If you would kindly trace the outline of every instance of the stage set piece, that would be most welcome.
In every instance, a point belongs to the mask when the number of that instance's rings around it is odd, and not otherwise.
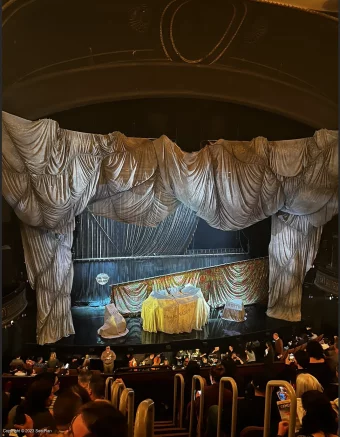
[[[191,284],[185,285],[187,286],[171,288],[165,290],[153,291],[147,299],[143,302],[141,315],[143,320],[143,329],[148,332],[156,332],[161,331],[170,334],[189,333],[193,330],[201,330],[204,325],[208,322],[210,308],[206,302],[200,289],[192,286]]]
[[[245,311],[243,301],[240,299],[235,299],[230,301],[229,301],[225,304],[221,318],[229,321],[242,322],[246,319],[245,315]]]
[[[104,321],[104,325],[98,330],[98,334],[102,337],[107,339],[111,339],[120,337],[124,336],[129,332],[126,326],[126,322],[123,316],[119,313],[113,302],[105,307]]]
[[[71,309],[71,291],[73,279],[72,247],[75,218],[87,208],[95,215],[100,215],[119,221],[146,226],[156,226],[183,204],[213,227],[223,230],[240,230],[272,215],[271,243],[269,247],[269,287],[267,316],[295,322],[301,320],[301,299],[303,278],[314,262],[323,227],[338,212],[338,131],[322,130],[316,131],[313,137],[286,141],[270,141],[260,136],[248,142],[219,140],[194,153],[185,153],[165,135],[155,140],[126,137],[119,132],[103,135],[75,132],[60,128],[56,121],[45,119],[32,122],[3,112],[2,125],[2,189],[4,197],[22,222],[22,235],[28,279],[37,296],[37,340],[39,344],[53,343],[74,333]]]

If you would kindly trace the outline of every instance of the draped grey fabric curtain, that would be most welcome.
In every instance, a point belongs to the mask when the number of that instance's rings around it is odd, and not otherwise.
[[[270,142],[261,136],[249,142],[219,140],[196,153],[185,153],[165,136],[153,141],[145,139],[129,138],[120,133],[101,135],[74,132],[62,129],[52,120],[28,121],[3,112],[3,194],[23,223],[25,257],[31,284],[36,289],[38,306],[37,336],[40,344],[53,342],[74,332],[70,312],[70,295],[73,270],[70,256],[74,218],[88,207],[93,214],[124,222],[147,226],[156,226],[183,204],[214,227],[224,230],[242,229],[274,214],[270,255],[270,283],[268,316],[294,321],[300,319],[301,283],[317,249],[321,227],[337,213],[338,161],[338,133],[334,131],[320,130],[312,138]],[[291,310],[280,310],[284,305],[291,305]],[[280,229],[278,221],[285,223]]]

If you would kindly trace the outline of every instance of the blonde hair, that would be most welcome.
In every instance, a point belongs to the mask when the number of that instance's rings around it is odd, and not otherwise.
[[[308,391],[315,390],[316,390],[322,393],[324,390],[322,386],[316,378],[310,374],[306,373],[302,373],[297,376],[296,381],[296,397],[301,398],[304,393]]]
[[[51,352],[50,356],[50,360],[54,360],[58,357],[56,357],[56,353],[55,352]]]

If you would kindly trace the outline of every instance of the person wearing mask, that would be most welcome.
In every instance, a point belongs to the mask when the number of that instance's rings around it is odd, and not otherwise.
[[[102,353],[101,358],[101,359],[103,363],[104,373],[113,373],[114,366],[114,362],[116,359],[116,355],[110,348],[110,346],[106,346],[106,348],[104,352]]]
[[[55,352],[52,352],[50,355],[50,357],[47,363],[47,367],[53,369],[55,369],[60,366],[60,364],[59,360],[58,360]]]
[[[324,353],[322,346],[317,341],[313,340],[307,344],[306,350],[309,357],[309,363],[307,367],[307,371],[317,379],[324,388],[327,388],[330,383],[332,382],[333,378],[332,372],[325,360]]]
[[[328,398],[322,393],[313,389],[312,391],[308,391],[303,394],[301,400],[303,409],[305,413],[302,419],[302,425],[296,436],[299,437],[316,437],[323,436],[332,437],[337,435],[338,429],[338,425],[337,416],[330,403]],[[279,423],[277,436],[283,437],[288,434],[289,422],[283,421]]]
[[[274,343],[275,357],[279,360],[282,358],[284,349],[283,346],[283,342],[281,338],[279,337],[278,333],[274,333],[273,336]]]
[[[105,398],[105,382],[103,378],[99,375],[93,375],[90,381],[89,386],[89,394],[92,402],[93,401],[97,401],[104,400]]]

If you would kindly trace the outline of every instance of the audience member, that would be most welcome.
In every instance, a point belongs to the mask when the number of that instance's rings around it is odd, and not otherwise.
[[[295,353],[293,362],[290,359],[288,355],[285,361],[285,365],[286,365],[281,377],[286,380],[290,382],[291,384],[295,384],[297,375],[303,373],[307,373],[307,368],[309,364],[309,356],[305,350],[300,350]]]
[[[264,423],[265,395],[267,380],[263,375],[259,375],[254,377],[251,384],[254,391],[253,396],[239,400],[238,404],[237,425],[237,433],[241,432],[242,429],[248,426],[257,426],[262,427]]]
[[[23,369],[25,364],[23,360],[22,360],[20,355],[17,356],[17,357],[10,362],[10,368],[11,370],[15,370],[19,367],[17,366],[22,366]]]
[[[325,360],[323,349],[321,345],[317,341],[313,340],[307,344],[306,350],[308,354],[309,358],[309,364],[306,370],[317,379],[325,389],[333,380],[333,376],[331,370],[327,364]]]
[[[40,368],[44,368],[46,367],[46,363],[44,363],[43,358],[44,357],[38,357],[36,363],[35,361],[34,367]]]
[[[189,403],[191,399],[192,381],[192,377],[195,375],[200,375],[201,371],[201,369],[197,361],[189,361],[189,362],[185,369],[184,374],[184,380],[185,384],[184,389],[184,404],[186,407]]]
[[[273,336],[274,341],[275,359],[276,357],[279,361],[282,358],[284,349],[283,346],[283,342],[281,338],[279,337],[278,333],[274,333]]]
[[[116,359],[116,355],[110,348],[110,346],[106,346],[106,348],[104,352],[102,353],[101,358],[103,365],[104,373],[112,374],[113,372],[114,366],[114,362]]]
[[[105,382],[103,378],[99,375],[93,375],[90,381],[89,386],[89,394],[92,401],[96,401],[103,400],[105,397]]]
[[[79,361],[77,357],[75,356],[73,356],[70,363],[69,364],[69,369],[75,370],[79,368],[80,367],[79,365]]]
[[[327,437],[336,436],[338,431],[338,426],[337,417],[327,397],[318,391],[313,390],[304,393],[301,398],[303,407],[305,414],[302,420],[302,426],[297,434],[297,436],[327,436]],[[280,422],[278,429],[278,436],[285,436],[288,431],[288,422]]]
[[[246,362],[248,363],[252,362],[256,362],[256,358],[255,353],[251,345],[252,344],[247,344],[245,351],[246,357]]]
[[[78,384],[86,390],[89,391],[89,384],[92,377],[92,373],[90,370],[84,369],[85,370],[81,370],[78,375]]]
[[[50,368],[55,369],[60,366],[60,364],[59,360],[58,360],[55,352],[51,352],[50,357],[47,363],[48,368]]]
[[[91,402],[81,407],[78,413],[73,420],[70,427],[70,435],[73,437],[83,437],[89,435],[92,437],[126,437],[127,433],[127,422],[125,416],[114,408],[111,404],[105,401],[100,401],[96,402]]]
[[[91,401],[91,399],[89,393],[89,389],[87,390],[82,386],[78,384],[74,385],[70,388],[71,391],[81,398],[82,404],[85,404]]]
[[[23,365],[17,365],[15,371],[14,376],[26,376],[27,374],[27,372],[25,370]]]
[[[238,364],[242,364],[240,365],[244,364],[244,363],[240,357],[234,352],[231,355],[231,359]]]
[[[307,373],[302,373],[297,376],[296,381],[296,394],[297,398],[301,398],[304,393],[308,391],[315,390],[316,390],[322,393],[324,391],[323,388],[317,379],[313,376]]]
[[[225,369],[223,365],[217,365],[210,368],[210,379],[211,385],[205,387],[204,396],[204,407],[203,411],[204,417],[204,423],[206,423],[207,415],[208,410],[214,405],[218,405],[219,393],[219,383],[222,377],[225,376]],[[230,390],[225,388],[223,395],[223,404],[224,416],[228,422],[229,417],[229,413],[231,413],[231,409],[232,393]],[[198,397],[195,402],[195,408],[198,414],[199,410],[200,400]]]
[[[51,381],[43,380],[33,382],[28,391],[25,400],[20,404],[12,409],[9,414],[7,428],[16,428],[16,420],[20,414],[25,414],[31,417],[33,421],[33,429],[42,429],[47,428],[51,431],[54,431],[56,427],[54,418],[53,417],[49,410],[53,397]]]
[[[56,427],[59,432],[63,432],[68,430],[72,421],[73,417],[77,414],[77,412],[83,404],[81,397],[72,390],[68,389],[60,394],[57,399],[54,405],[53,410],[53,416],[56,423]]]

